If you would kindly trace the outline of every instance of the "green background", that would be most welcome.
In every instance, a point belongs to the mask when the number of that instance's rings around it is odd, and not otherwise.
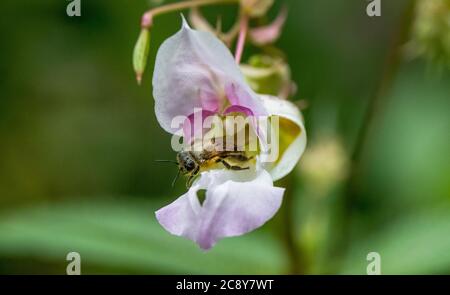
[[[450,74],[446,69],[438,71],[422,59],[403,59],[390,87],[381,98],[361,158],[354,196],[349,200],[344,179],[319,197],[300,168],[279,186],[287,183],[290,196],[279,213],[264,227],[244,236],[222,240],[210,252],[203,252],[191,241],[170,235],[161,228],[154,217],[154,212],[186,191],[182,180],[172,189],[170,184],[177,170],[173,167],[155,163],[154,159],[171,159],[175,156],[170,147],[170,136],[159,127],[154,114],[151,84],[151,74],[156,51],[163,40],[176,32],[180,26],[179,13],[173,13],[156,18],[152,36],[148,70],[140,87],[136,85],[131,62],[133,47],[138,35],[140,15],[152,4],[148,1],[82,0],[82,16],[70,18],[66,14],[67,1],[5,1],[0,4],[0,165],[0,274],[66,274],[66,253],[73,251],[80,252],[82,274],[118,273],[147,274],[207,274],[366,273],[366,255],[373,250],[381,254],[383,274],[450,273],[450,99]],[[285,51],[299,90],[293,99],[307,101],[308,107],[304,110],[308,139],[307,152],[325,134],[331,134],[341,142],[345,156],[350,158],[369,101],[379,86],[386,58],[409,1],[382,1],[382,16],[370,18],[365,13],[367,1],[309,1],[277,1],[269,16],[274,17],[283,2],[289,5],[289,18],[277,46]],[[237,10],[231,6],[203,10],[210,17],[222,13],[226,27],[231,25]]]

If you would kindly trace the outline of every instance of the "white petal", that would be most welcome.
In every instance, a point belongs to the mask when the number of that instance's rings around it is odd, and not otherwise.
[[[307,140],[306,133],[303,122],[303,118],[298,108],[291,102],[267,95],[259,95],[269,115],[274,116],[279,116],[281,120],[288,120],[294,124],[283,124],[280,120],[280,134],[287,134],[292,135],[292,140],[284,147],[279,147],[282,151],[277,161],[267,167],[274,181],[281,179],[292,171],[301,157],[305,149]],[[296,126],[296,128],[288,128],[288,127]]]
[[[209,249],[221,238],[241,235],[260,227],[276,213],[281,205],[284,189],[274,187],[270,174],[264,170],[258,171],[256,175],[254,171],[245,171],[213,170],[202,174],[200,180],[184,195],[171,204],[161,209],[156,212],[157,219],[166,230],[175,235],[183,236],[196,242],[203,249]],[[198,199],[193,201],[198,189],[207,189],[205,202],[199,207]]]
[[[169,232],[174,235],[183,236],[192,240],[196,240],[196,231],[192,229],[198,228],[199,219],[201,212],[201,206],[197,196],[197,192],[201,187],[198,185],[193,185],[187,193],[183,195],[169,205],[162,208],[156,212],[156,216],[160,224]]]

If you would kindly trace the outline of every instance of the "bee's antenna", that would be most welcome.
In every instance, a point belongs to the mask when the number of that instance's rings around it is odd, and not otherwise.
[[[176,182],[179,177],[180,173],[180,171],[179,169],[173,181],[172,182],[171,186],[174,187]]]
[[[178,165],[178,162],[174,160],[154,160],[155,162],[168,163],[173,163],[177,165]]]

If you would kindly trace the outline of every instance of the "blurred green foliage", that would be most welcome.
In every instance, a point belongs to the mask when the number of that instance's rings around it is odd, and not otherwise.
[[[312,190],[300,169],[293,176],[292,201],[266,226],[246,236],[223,240],[209,252],[204,253],[191,242],[168,234],[156,222],[153,212],[182,194],[185,188],[181,181],[174,190],[169,185],[176,171],[173,167],[154,163],[153,159],[171,159],[170,138],[159,126],[154,115],[151,91],[151,71],[157,49],[163,40],[177,31],[180,24],[178,13],[157,17],[153,30],[148,69],[140,88],[136,84],[131,61],[132,51],[139,32],[139,19],[151,2],[118,0],[100,1],[82,1],[82,17],[69,18],[65,12],[67,2],[51,0],[29,1],[6,0],[0,2],[0,32],[4,38],[0,44],[0,273],[65,273],[66,255],[70,250],[80,252],[82,259],[82,273],[289,273],[293,262],[285,242],[286,214],[292,214],[292,232],[301,255],[300,268],[305,273],[366,273],[366,254],[372,250],[381,253],[383,273],[450,273],[450,139],[448,135],[450,124],[450,76],[448,70],[437,74],[427,69],[423,60],[404,61],[377,113],[358,177],[358,194],[350,209],[343,206],[344,178],[324,195]],[[309,1],[277,1],[270,14],[272,18],[284,2],[288,3],[289,15],[285,29],[277,45],[285,51],[299,91],[295,99],[308,101],[308,107],[304,112],[310,146],[324,134],[332,134],[342,142],[342,147],[349,157],[369,99],[377,89],[384,62],[393,37],[399,29],[401,16],[410,1],[383,1],[382,17],[369,18],[365,13],[366,1]],[[203,10],[212,21],[219,12],[224,15],[224,26],[231,26],[236,8],[227,6]],[[349,225],[348,248],[339,248],[341,224]],[[254,50],[247,50],[244,56],[249,57]]]
[[[3,241],[0,246],[0,250],[11,258],[21,252],[31,256],[52,259],[59,262],[55,273],[65,273],[66,262],[60,258],[72,251],[80,253],[82,260],[82,269],[89,273],[91,269],[106,271],[161,274],[168,273],[187,273],[192,274],[211,273],[243,274],[247,273],[267,274],[283,272],[287,263],[279,244],[271,236],[254,233],[242,238],[229,239],[222,242],[210,253],[205,253],[192,243],[184,239],[166,234],[156,221],[151,212],[156,205],[161,206],[161,203],[154,203],[144,200],[117,199],[108,201],[74,202],[53,206],[42,206],[20,210],[12,216],[3,217],[0,222],[0,231]],[[2,266],[4,272],[9,270],[8,264]],[[241,263],[229,263],[237,260]]]

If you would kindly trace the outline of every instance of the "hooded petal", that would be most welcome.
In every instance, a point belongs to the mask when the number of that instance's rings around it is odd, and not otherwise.
[[[259,99],[255,99],[256,95],[254,95],[253,90],[250,94],[248,87],[244,87],[234,83],[225,85],[225,92],[227,96],[228,100],[232,106],[240,106],[246,108],[250,110],[254,116],[267,116],[267,112],[264,107],[261,103]]]
[[[209,249],[221,238],[241,235],[251,231],[261,226],[275,214],[281,205],[284,188],[274,187],[270,174],[265,169],[257,172],[247,171],[234,172],[226,170],[213,170],[202,173],[200,180],[191,187],[187,193],[171,204],[157,211],[156,216],[161,225],[172,234],[185,237],[194,241],[203,249]],[[207,189],[205,202],[201,206],[196,195],[199,189]]]
[[[183,132],[184,142],[189,143],[195,138],[199,138],[208,128],[204,128],[204,123],[207,118],[216,114],[214,112],[203,109],[199,109],[188,116],[185,121],[183,125]],[[196,117],[200,119],[196,123]]]
[[[303,122],[303,118],[298,108],[291,102],[274,97],[273,96],[261,95],[260,97],[264,105],[270,116],[279,116],[279,128],[278,132],[279,144],[279,154],[278,158],[275,162],[266,164],[266,168],[270,173],[274,181],[281,179],[292,171],[301,157],[305,149],[307,140],[306,133]]]
[[[215,35],[216,31],[211,25],[208,21],[203,15],[197,7],[195,7],[190,10],[189,16],[189,20],[193,27],[197,30],[209,32],[210,33]]]
[[[153,79],[153,94],[155,101],[155,110],[158,121],[163,129],[171,133],[178,131],[171,126],[171,122],[174,117],[182,115],[187,117],[194,112],[194,108],[201,108],[212,112],[224,106],[227,102],[225,89],[227,85],[234,85],[240,92],[240,105],[251,109],[255,113],[263,108],[257,96],[246,83],[242,74],[232,55],[226,46],[211,33],[191,30],[183,17],[183,24],[181,30],[162,44],[157,54]]]

